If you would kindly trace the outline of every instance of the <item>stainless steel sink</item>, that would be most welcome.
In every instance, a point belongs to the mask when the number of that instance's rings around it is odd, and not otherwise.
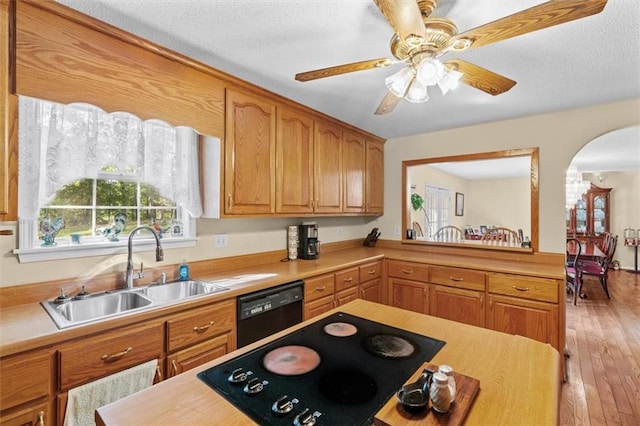
[[[62,303],[56,303],[52,301],[43,302],[42,304],[59,328],[63,328],[84,323],[115,316],[149,307],[154,302],[149,298],[139,293],[128,291],[122,291],[111,293],[101,293],[93,295],[85,299],[76,300],[72,300]]]
[[[41,303],[59,328],[65,328],[112,317],[185,299],[229,290],[229,288],[197,280],[186,280],[154,285],[128,290],[92,294],[84,299],[70,299],[58,304],[59,300],[53,301],[46,301]]]
[[[179,281],[163,284],[152,285],[138,290],[143,294],[155,302],[162,303],[185,299],[190,297],[218,292],[228,290],[228,288],[221,287],[214,284],[204,282],[195,280],[187,280],[185,281]]]

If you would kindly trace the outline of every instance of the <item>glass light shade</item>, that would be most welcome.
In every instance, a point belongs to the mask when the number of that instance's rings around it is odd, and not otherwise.
[[[407,92],[405,96],[405,100],[414,103],[419,103],[428,101],[429,97],[427,91],[427,87],[419,82],[417,79],[414,79]]]
[[[443,77],[445,73],[445,69],[443,64],[439,60],[433,59],[425,59],[419,64],[416,75],[417,78],[420,83],[425,86],[432,86],[437,84]]]
[[[438,84],[444,96],[449,90],[455,89],[458,85],[461,78],[463,74],[457,71],[453,70],[446,70],[442,78],[439,82],[438,80]]]
[[[398,97],[403,97],[407,91],[408,88],[411,83],[412,79],[414,78],[415,72],[413,68],[408,66],[396,73],[390,76],[385,79],[385,83],[389,91],[393,94]]]

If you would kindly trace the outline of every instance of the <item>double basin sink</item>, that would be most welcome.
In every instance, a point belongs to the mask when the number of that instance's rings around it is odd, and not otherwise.
[[[144,287],[91,294],[84,298],[78,298],[68,299],[62,302],[58,299],[41,303],[56,324],[60,329],[118,316],[191,298],[225,291],[236,285],[275,276],[272,272],[265,274],[250,274],[221,279],[210,282],[191,279],[190,280],[169,282],[164,284],[154,284]]]

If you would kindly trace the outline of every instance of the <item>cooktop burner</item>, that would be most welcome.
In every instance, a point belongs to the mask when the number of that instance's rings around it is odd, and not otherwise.
[[[392,327],[349,314],[338,312],[276,340],[198,374],[199,378],[259,424],[280,425],[305,424],[343,424],[356,425],[371,424],[376,413],[423,363],[429,361],[445,345],[443,341]]]

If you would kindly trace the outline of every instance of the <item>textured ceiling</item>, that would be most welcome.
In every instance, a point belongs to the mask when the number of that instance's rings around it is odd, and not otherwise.
[[[640,3],[636,0],[610,0],[600,14],[457,54],[446,54],[443,59],[460,58],[489,69],[517,81],[517,85],[507,93],[494,97],[465,85],[443,96],[435,89],[429,102],[421,104],[402,103],[390,115],[374,116],[374,111],[386,92],[384,79],[398,70],[401,65],[343,75],[303,83],[293,80],[296,73],[345,63],[391,56],[388,45],[393,31],[372,0],[57,0],[66,5],[282,95],[385,138],[392,138],[457,127],[640,97]],[[442,0],[434,15],[453,19],[461,32],[541,3],[537,0]]]

